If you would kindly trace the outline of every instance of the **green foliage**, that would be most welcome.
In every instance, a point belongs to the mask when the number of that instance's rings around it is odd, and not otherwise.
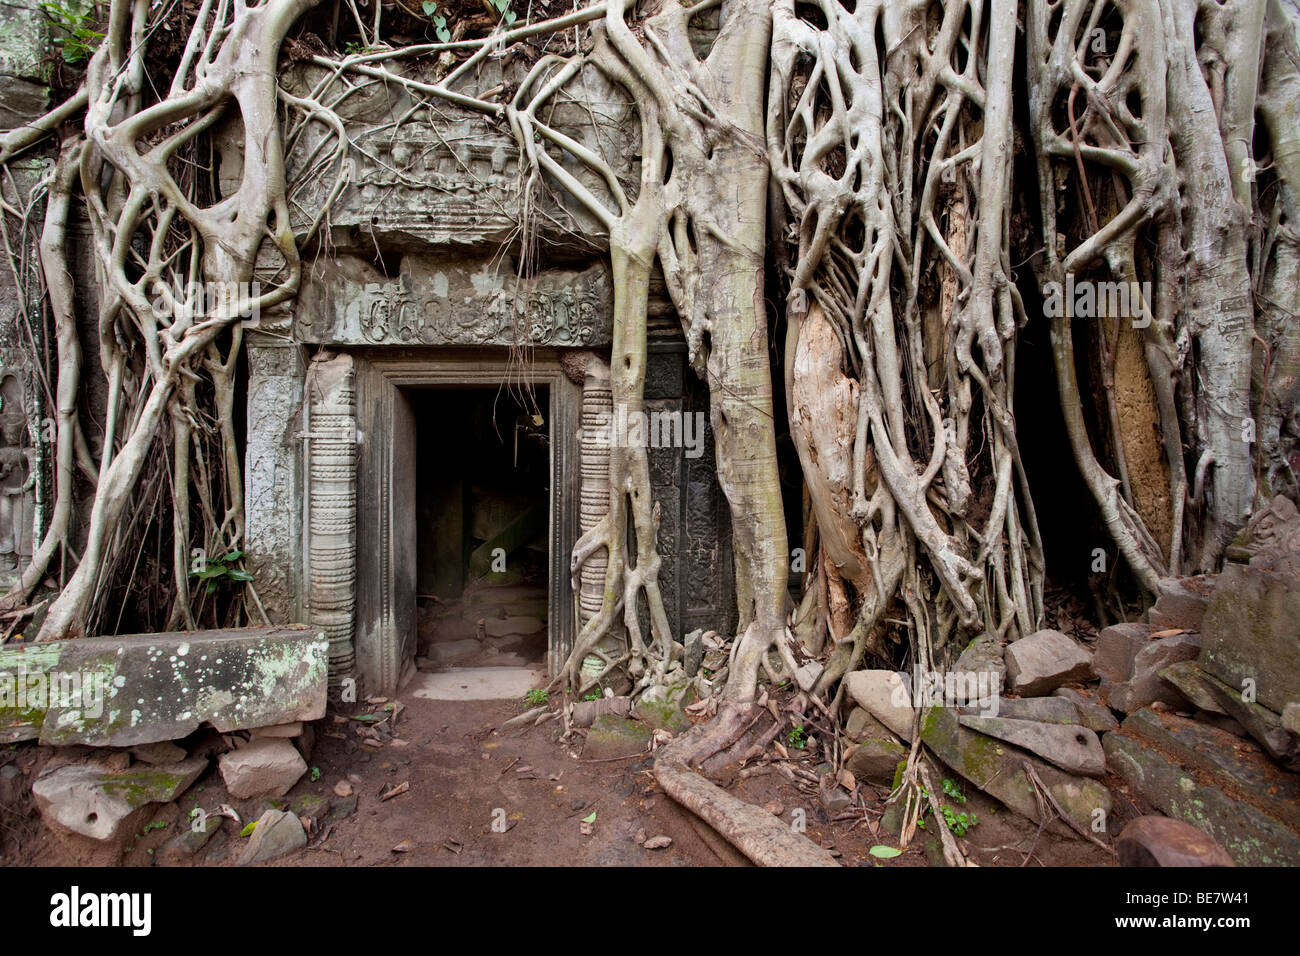
[[[581,699],[584,701],[598,701],[602,699],[602,696],[599,694],[594,693],[586,695]]]
[[[903,851],[899,849],[885,845],[875,845],[870,848],[869,852],[871,856],[882,859],[887,859],[894,858],[900,855]]]
[[[978,824],[978,818],[974,813],[958,812],[945,804],[940,807],[940,811],[949,830],[957,836],[963,836],[972,828]],[[949,779],[945,779],[940,783],[945,794],[961,803],[965,803],[966,799],[958,784]],[[924,808],[928,804],[929,796],[928,791],[923,787],[919,789]],[[918,825],[921,829],[925,829],[924,819],[918,819]],[[927,810],[922,809],[921,818]]]
[[[501,17],[501,21],[508,27],[512,26],[515,22],[517,18],[516,14],[510,8],[510,4],[511,0],[490,0],[493,7],[497,10]]]
[[[430,17],[439,41],[445,43],[450,41],[450,31],[447,25],[447,17],[435,14],[439,5],[433,0],[424,0],[421,7],[426,16]]]
[[[200,562],[191,567],[190,576],[206,582],[206,591],[210,595],[216,592],[223,581],[242,583],[252,581],[254,577],[249,573],[236,565],[245,557],[241,549],[234,549],[213,559]]]
[[[62,35],[53,37],[52,42],[58,46],[65,62],[71,66],[86,62],[94,53],[105,35],[94,29],[95,23],[93,6],[81,11],[60,5],[52,0],[48,0],[40,5]]]
[[[963,812],[958,813],[953,811],[951,807],[945,804],[941,808],[945,823],[956,836],[963,836],[979,822],[976,814]]]
[[[312,782],[318,781],[323,774],[318,766],[312,766],[310,772],[310,778]]]
[[[528,691],[522,700],[530,706],[539,706],[547,704],[548,700],[548,692],[544,689],[537,688]]]
[[[796,726],[789,731],[786,736],[787,741],[790,746],[797,749],[802,749],[806,746],[807,738],[804,729],[800,726]]]

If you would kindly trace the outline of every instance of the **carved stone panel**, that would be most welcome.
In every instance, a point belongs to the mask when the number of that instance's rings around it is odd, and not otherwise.
[[[605,266],[594,265],[584,271],[551,270],[525,281],[492,269],[488,262],[452,262],[417,256],[404,256],[398,276],[388,278],[359,259],[344,256],[309,270],[296,312],[295,337],[302,342],[348,346],[396,345],[409,346],[429,345],[590,347],[607,345],[611,339],[612,286]]]

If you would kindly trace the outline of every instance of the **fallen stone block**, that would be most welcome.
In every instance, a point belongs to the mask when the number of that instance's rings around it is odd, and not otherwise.
[[[986,713],[980,707],[957,707],[958,713],[965,716],[997,717],[1054,724],[1076,725],[1080,723],[1078,709],[1072,701],[1060,696],[1043,697],[1013,698],[999,697],[996,704],[996,713]]]
[[[1198,662],[1201,669],[1228,685],[1242,690],[1247,680],[1253,682],[1256,701],[1279,715],[1288,702],[1300,701],[1300,583],[1300,556],[1288,561],[1279,561],[1276,567],[1246,567],[1228,563],[1220,575],[1202,626],[1202,651]]]
[[[251,731],[251,737],[271,737],[294,738],[302,735],[304,724],[300,721],[286,723],[256,728]]]
[[[1238,865],[1300,866],[1300,778],[1281,770],[1254,745],[1201,722],[1144,709],[1128,717],[1119,731],[1105,735],[1103,742],[1110,768],[1163,813],[1197,827],[1220,843]]]
[[[887,727],[889,731],[906,741],[911,742],[914,717],[911,694],[905,675],[890,670],[859,670],[848,674],[844,679],[844,685],[849,697]]]
[[[1177,690],[1180,695],[1201,711],[1221,715],[1227,715],[1227,711],[1218,702],[1216,698],[1202,678],[1198,667],[1194,660],[1186,660],[1169,665],[1160,671],[1160,676]]]
[[[1053,695],[1065,698],[1074,703],[1078,716],[1078,723],[1096,733],[1104,733],[1117,729],[1120,724],[1108,707],[1099,701],[1093,690],[1082,690],[1074,688],[1062,687],[1053,692]]]
[[[100,841],[115,841],[129,834],[150,804],[168,803],[180,796],[206,769],[208,762],[205,758],[194,758],[172,766],[148,766],[122,772],[114,772],[99,766],[66,765],[41,775],[31,789],[44,820],[76,834]]]
[[[1055,630],[1044,629],[1009,645],[1004,652],[1008,691],[1024,697],[1046,696],[1065,683],[1088,680],[1093,676],[1092,655],[1072,639]]]
[[[298,817],[291,813],[269,808],[258,820],[237,860],[237,866],[248,866],[274,859],[304,847],[307,843],[306,833]]]
[[[970,643],[962,652],[952,669],[957,672],[988,675],[987,680],[988,687],[1001,688],[1005,680],[1006,667],[1003,649],[996,639],[988,635],[983,635]]]
[[[855,778],[884,786],[891,786],[898,763],[907,759],[909,750],[892,739],[868,738],[854,748],[848,756],[846,765]]]
[[[1231,867],[1235,864],[1226,851],[1207,833],[1183,821],[1155,815],[1145,815],[1127,824],[1116,842],[1116,850],[1119,864],[1123,867]]]
[[[1042,822],[1038,801],[1025,766],[1030,766],[1064,811],[1081,827],[1090,828],[1099,813],[1108,817],[1112,805],[1109,790],[1096,780],[1066,773],[1018,747],[961,726],[956,714],[947,708],[934,707],[927,712],[922,722],[921,739],[939,759],[978,788],[1034,822]],[[1058,821],[1048,826],[1060,833],[1072,832]]]
[[[1283,728],[1296,735],[1300,735],[1300,703],[1288,703],[1281,714],[1281,723]]]
[[[1258,742],[1271,757],[1289,770],[1300,772],[1300,736],[1284,727],[1280,716],[1258,702],[1247,701],[1241,693],[1204,671],[1199,671],[1203,682],[1223,709],[1235,720]]]
[[[844,725],[844,734],[850,742],[861,743],[865,740],[874,738],[890,740],[894,739],[888,728],[863,707],[854,706],[850,711]]]
[[[1158,630],[1149,625],[1136,623],[1122,623],[1103,628],[1099,633],[1094,647],[1093,666],[1097,676],[1103,680],[1116,683],[1128,680],[1132,676],[1135,657],[1150,642],[1150,635]]]
[[[264,795],[275,797],[284,796],[307,771],[307,766],[300,753],[290,740],[283,738],[255,738],[246,745],[219,757],[219,769],[231,796],[241,799]]]
[[[0,647],[0,742],[38,738],[42,744],[126,747],[185,738],[205,723],[222,733],[325,716],[327,681],[327,644],[321,631],[298,627],[269,627],[89,638]]]
[[[1162,679],[1161,672],[1170,665],[1195,659],[1201,651],[1198,635],[1186,633],[1152,640],[1136,654],[1132,674],[1128,680],[1118,683],[1102,682],[1101,694],[1111,708],[1130,713],[1159,701],[1173,707],[1187,707],[1186,702],[1174,685]]]
[[[672,687],[655,685],[648,688],[638,699],[631,716],[652,729],[665,729],[674,734],[680,734],[691,726],[689,718],[683,709],[694,701],[694,695],[687,686],[679,685]]]
[[[651,733],[650,729],[636,721],[611,715],[602,715],[595,720],[587,736],[583,751],[583,760],[599,760],[628,757],[649,752]]]
[[[975,731],[1010,743],[1032,752],[1067,772],[1096,777],[1105,775],[1105,756],[1096,734],[1083,727],[997,717],[959,716],[961,725]]]
[[[1192,631],[1199,631],[1213,590],[1214,578],[1205,576],[1184,578],[1163,578],[1157,582],[1157,600],[1148,613],[1148,622],[1157,630],[1180,628]]]
[[[192,821],[182,821],[182,831],[159,850],[157,856],[158,863],[162,865],[177,865],[190,859],[206,846],[222,827],[225,817],[210,814]]]

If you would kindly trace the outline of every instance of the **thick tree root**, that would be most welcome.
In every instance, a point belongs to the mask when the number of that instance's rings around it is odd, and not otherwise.
[[[749,859],[760,866],[838,866],[830,853],[767,811],[738,799],[724,791],[690,766],[691,759],[703,750],[717,748],[713,743],[720,725],[723,729],[729,722],[724,712],[713,722],[697,725],[659,751],[654,764],[654,776],[670,797],[705,821]]]

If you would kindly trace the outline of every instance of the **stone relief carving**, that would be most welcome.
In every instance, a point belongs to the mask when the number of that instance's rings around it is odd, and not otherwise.
[[[612,334],[612,292],[607,270],[602,264],[580,272],[549,272],[520,283],[512,276],[490,273],[482,263],[475,269],[408,257],[398,278],[383,277],[358,260],[336,259],[305,284],[295,323],[295,337],[306,342],[342,345],[522,345],[564,347],[586,347],[608,345]]]
[[[30,440],[27,416],[24,408],[22,382],[13,374],[0,370],[0,576],[17,570],[24,559],[32,553],[31,537],[34,502],[34,489],[39,461],[38,451]]]

